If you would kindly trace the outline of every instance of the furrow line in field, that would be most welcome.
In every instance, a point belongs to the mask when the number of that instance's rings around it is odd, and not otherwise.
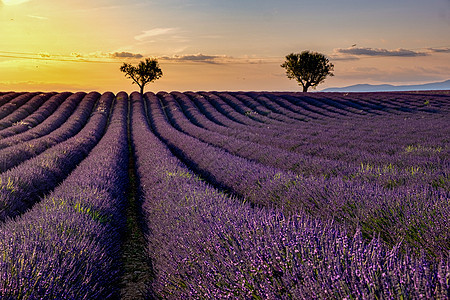
[[[24,92],[18,92],[20,93],[14,92],[10,92],[0,96],[0,108],[1,108],[10,101],[17,97],[21,96],[22,95],[27,94]]]

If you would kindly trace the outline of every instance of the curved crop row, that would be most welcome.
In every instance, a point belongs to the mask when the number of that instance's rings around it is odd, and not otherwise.
[[[99,93],[94,92],[85,96],[81,102],[77,110],[58,128],[47,135],[0,150],[0,172],[3,172],[19,164],[64,141],[78,133],[85,125],[89,118],[92,110],[100,97]]]
[[[154,131],[171,149],[178,156],[203,177],[215,185],[228,190],[255,204],[270,207],[275,206],[290,212],[304,211],[326,220],[333,219],[342,223],[351,230],[361,227],[364,235],[380,234],[384,241],[392,245],[404,238],[407,245],[413,248],[417,245],[421,245],[434,255],[448,255],[450,234],[445,223],[450,217],[450,209],[444,200],[448,193],[441,191],[435,191],[425,188],[388,191],[376,185],[363,185],[357,182],[347,181],[337,178],[305,177],[266,166],[232,155],[219,148],[204,143],[173,128],[166,118],[156,95],[146,92],[149,109],[149,117]],[[417,236],[417,228],[421,228],[421,234]]]
[[[32,123],[34,127],[18,134],[0,140],[0,149],[8,147],[27,141],[41,137],[50,133],[63,125],[76,109],[83,98],[86,94],[83,92],[79,92],[72,95],[67,93],[60,93],[53,97],[61,98],[57,101],[64,101],[58,108],[56,111],[44,119],[39,119],[35,122]]]
[[[11,92],[0,96],[0,108],[2,107],[10,101],[22,95],[26,94],[28,93],[21,92],[19,93],[15,92]]]
[[[384,186],[390,186],[390,182],[398,182],[400,186],[411,185],[431,185],[433,181],[445,168],[445,162],[442,162],[440,152],[432,156],[423,157],[416,155],[405,155],[403,147],[393,155],[379,153],[370,153],[369,149],[353,151],[347,146],[355,139],[355,135],[336,130],[331,126],[324,126],[321,134],[326,138],[311,137],[312,133],[307,125],[303,126],[303,139],[308,139],[308,143],[260,134],[252,133],[252,128],[240,131],[214,123],[203,115],[184,94],[172,92],[176,102],[170,96],[163,93],[158,93],[163,103],[165,111],[175,127],[197,138],[226,150],[234,154],[285,170],[301,174],[312,174],[316,176],[338,176],[360,180],[367,182],[377,182]],[[330,143],[333,139],[333,134],[338,136],[340,143],[347,145],[337,146]],[[394,123],[390,120],[391,127],[397,128],[398,122]],[[412,137],[402,137],[412,143]],[[435,132],[439,132],[439,128],[435,127]],[[357,140],[362,143],[361,136]],[[394,139],[398,145],[400,140]],[[424,123],[423,118],[418,121]],[[224,124],[227,120],[221,120]],[[317,125],[315,130],[321,127]]]
[[[28,115],[22,119],[18,120],[13,123],[6,123],[4,129],[0,130],[0,138],[4,139],[4,138],[18,134],[28,130],[34,127],[40,123],[52,114],[71,93],[65,92],[67,93],[48,93],[39,95],[34,98],[42,98],[44,102],[39,108],[32,112],[26,111]]]
[[[96,145],[104,133],[105,128],[114,96],[112,93],[106,93],[102,95],[96,108],[92,113],[87,123],[79,133],[63,142],[61,142],[37,156],[23,163],[17,167],[0,174],[0,221],[17,216],[35,204],[41,196],[55,188],[88,154],[92,148]],[[90,109],[86,107],[86,112],[90,113]]]
[[[128,160],[127,131],[127,113],[128,103],[126,94],[118,93],[110,123],[104,136],[88,155],[63,183],[31,210],[15,220],[0,226],[0,299],[103,299],[118,298],[118,276],[120,272],[120,234],[125,225],[124,209],[126,205],[125,193],[128,180],[127,175]],[[103,95],[109,98],[114,96],[109,93]]]
[[[445,297],[448,287],[445,277],[449,269],[449,263],[444,261],[440,264],[430,264],[407,254],[400,254],[397,247],[387,251],[377,238],[365,243],[359,233],[352,238],[329,222],[322,223],[300,212],[290,217],[283,216],[279,211],[252,208],[219,192],[198,178],[176,159],[154,135],[146,122],[140,95],[134,92],[131,96],[133,110],[132,125],[132,136],[135,149],[138,173],[144,198],[143,208],[148,227],[149,252],[155,272],[155,279],[148,294],[158,297],[171,299],[200,298],[218,299],[225,298],[301,299],[312,298],[367,298],[375,296],[379,298]],[[154,98],[147,93],[147,97]]]
[[[305,156],[298,153],[291,152],[265,145],[261,145],[227,136],[222,135],[206,129],[198,127],[191,123],[182,112],[181,109],[170,94],[158,93],[158,96],[161,100],[166,113],[174,127],[204,142],[214,145],[231,153],[267,165],[284,170],[306,175],[321,175],[327,172],[340,173],[346,175],[351,174],[356,172],[356,170],[352,170],[349,166],[341,162]]]
[[[0,120],[1,120],[7,116],[10,115],[25,104],[26,103],[35,96],[39,95],[38,91],[33,93],[25,93],[17,97],[16,97],[0,107]]]

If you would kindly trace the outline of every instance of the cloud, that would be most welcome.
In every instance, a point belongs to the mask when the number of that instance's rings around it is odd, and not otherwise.
[[[128,52],[113,52],[115,53],[110,53],[110,57],[113,58],[143,58],[143,55],[137,53],[137,54],[132,53]]]
[[[136,36],[134,38],[139,41],[143,41],[149,38],[157,36],[166,34],[172,32],[176,30],[176,28],[156,28],[152,29],[143,31],[143,33]]]
[[[233,57],[222,55],[205,55],[200,53],[198,54],[174,55],[172,57],[166,56],[159,57],[161,58],[159,59],[165,60],[183,62],[191,61],[192,62],[198,62],[215,64],[223,62],[225,60],[230,59]]]
[[[378,56],[385,57],[389,56],[400,57],[408,57],[427,56],[428,54],[424,52],[418,52],[406,49],[398,48],[400,49],[391,50],[376,48],[354,47],[349,48],[338,48],[334,49],[334,52],[339,55],[344,55],[367,56]]]
[[[433,53],[450,53],[450,48],[428,48],[427,50]]]
[[[330,55],[330,59],[333,61],[352,61],[359,60],[359,58],[355,56],[344,56],[333,54],[335,55]]]
[[[0,6],[2,2],[3,4],[8,5],[17,5],[31,1],[29,0],[2,0],[2,1],[0,0]]]
[[[97,51],[87,54],[83,54],[76,52],[72,52],[70,56],[72,57],[81,59],[86,58],[95,58],[106,59],[104,58],[113,59],[120,59],[124,58],[135,59],[143,58],[144,56],[143,55],[138,53],[124,52],[107,52]]]
[[[28,17],[41,20],[48,20],[48,18],[46,17],[32,15],[28,15]]]

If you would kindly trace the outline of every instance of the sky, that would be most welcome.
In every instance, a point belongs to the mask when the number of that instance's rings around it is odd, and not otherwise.
[[[253,90],[276,91],[302,91],[297,81],[288,79],[282,65],[287,54],[309,50],[325,54],[334,65],[334,75],[318,86],[317,90],[363,83],[405,85],[450,80],[450,0],[317,0],[313,1],[293,0],[126,0],[0,0],[0,90],[29,91],[131,91],[139,89],[118,70],[125,61],[134,65],[148,57],[157,59],[164,75],[145,89],[155,91],[248,91]]]

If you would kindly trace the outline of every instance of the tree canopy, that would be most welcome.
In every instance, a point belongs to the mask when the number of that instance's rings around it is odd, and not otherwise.
[[[280,66],[286,69],[287,78],[297,80],[297,82],[303,86],[303,92],[307,92],[308,88],[311,87],[315,88],[319,84],[323,82],[327,76],[335,76],[332,72],[334,70],[334,66],[325,55],[317,52],[304,51],[300,53],[293,53],[286,55],[286,61]]]
[[[140,93],[143,94],[144,88],[147,83],[152,82],[160,78],[163,74],[161,69],[160,69],[158,61],[155,59],[146,58],[145,61],[141,61],[137,66],[133,66],[129,63],[125,63],[120,67],[120,71],[124,72],[126,77],[133,79],[133,84],[136,83],[140,88]]]

